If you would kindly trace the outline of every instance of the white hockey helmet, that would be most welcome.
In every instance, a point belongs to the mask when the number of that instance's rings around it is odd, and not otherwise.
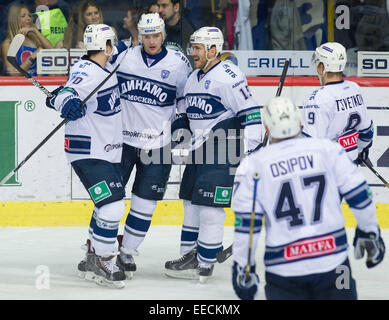
[[[222,51],[224,42],[224,38],[223,34],[219,28],[215,27],[202,27],[194,32],[190,37],[190,44],[203,44],[208,55],[208,51],[212,48],[210,47],[215,46],[217,52],[216,56]]]
[[[165,26],[164,20],[160,17],[158,13],[150,13],[146,14],[142,14],[137,26],[138,28],[139,36],[144,35],[160,33],[162,33],[163,38],[163,42],[164,41],[166,37]]]
[[[346,65],[347,60],[347,56],[345,47],[339,43],[335,42],[327,42],[316,49],[313,55],[312,60],[316,67],[322,62],[324,66],[324,72],[343,72]]]
[[[111,45],[113,46],[117,45],[117,38],[115,33],[111,27],[107,25],[103,24],[91,24],[86,27],[84,34],[84,44],[87,51],[104,50],[105,52],[108,39],[111,41]]]
[[[270,100],[267,105],[265,105],[261,113],[264,126],[268,128],[269,134],[272,138],[279,139],[283,139],[295,136],[299,134],[301,130],[301,111],[293,103],[289,98],[281,97],[275,97]]]

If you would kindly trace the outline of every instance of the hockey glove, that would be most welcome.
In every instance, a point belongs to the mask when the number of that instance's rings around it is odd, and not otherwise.
[[[369,233],[364,232],[357,227],[354,238],[353,242],[354,250],[354,255],[357,260],[363,258],[365,249],[367,253],[367,257],[366,264],[368,268],[372,268],[378,264],[383,260],[385,252],[385,246],[383,240],[380,235],[380,229],[377,234],[373,232],[367,232]]]
[[[184,113],[180,113],[182,114],[177,115],[171,125],[171,129],[172,141],[179,143],[183,141],[184,135],[184,130],[188,130],[192,135],[189,124],[189,120],[186,114]]]
[[[239,266],[239,264],[234,260],[233,268],[232,281],[234,290],[236,294],[240,299],[245,300],[254,300],[254,299],[258,292],[259,282],[259,278],[255,271],[255,265],[251,267],[249,277],[247,280],[244,268]]]
[[[58,95],[59,91],[63,89],[64,87],[65,86],[61,85],[53,91],[50,93],[54,96],[50,97],[47,97],[46,100],[46,106],[55,110],[54,104],[56,96]]]
[[[371,143],[363,149],[358,155],[357,161],[356,159],[357,164],[361,165],[362,163],[362,161],[366,161],[368,158],[369,154],[369,150],[372,145],[372,143]]]
[[[61,110],[61,117],[69,120],[72,121],[76,120],[84,116],[86,111],[86,107],[85,105],[81,107],[81,102],[82,102],[79,98],[73,97],[65,102]]]

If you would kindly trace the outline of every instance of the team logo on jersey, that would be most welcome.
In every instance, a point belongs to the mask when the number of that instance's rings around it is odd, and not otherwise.
[[[161,73],[161,78],[164,79],[168,78],[170,74],[170,71],[166,70],[162,70]]]
[[[206,80],[205,83],[204,87],[205,87],[206,90],[208,90],[210,86],[211,81],[210,80]]]

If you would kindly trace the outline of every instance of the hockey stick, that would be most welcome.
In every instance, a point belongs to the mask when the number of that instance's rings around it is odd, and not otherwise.
[[[280,96],[283,88],[284,83],[288,69],[290,61],[286,59],[283,69],[278,87],[276,94],[276,97]],[[217,253],[216,258],[219,263],[222,263],[229,258],[232,254],[232,245],[229,246],[229,247],[222,251]],[[268,141],[268,136],[265,132],[265,135],[262,144],[265,147]]]
[[[281,94],[286,76],[288,70],[289,64],[290,63],[289,60],[286,60],[284,65],[280,80],[276,94],[276,97],[279,97]],[[264,146],[266,146],[268,141],[268,136],[265,132],[265,135],[262,144]]]
[[[16,55],[18,51],[22,45],[26,37],[22,34],[17,34],[13,39],[8,50],[7,55],[7,59],[11,65],[17,69],[21,74],[29,80],[38,88],[45,93],[46,96],[50,98],[54,96],[49,91],[42,85],[37,81],[27,72],[19,66],[18,61],[17,63]]]
[[[232,254],[232,243],[229,247],[221,251],[216,254],[216,258],[218,263],[222,263],[228,259]],[[256,191],[258,179],[258,175],[256,174],[254,178],[254,187],[255,191],[253,199],[252,213],[251,220],[252,218],[251,222],[252,224],[254,220],[253,215],[253,213],[255,218],[255,213],[254,211],[255,207],[256,195]],[[252,240],[251,239],[252,236],[251,231],[251,225],[250,228],[250,244]],[[251,243],[249,246],[249,250],[251,250],[250,247],[251,247]],[[251,255],[251,251],[249,254]]]
[[[66,119],[65,119],[59,124],[35,147],[18,166],[14,169],[4,178],[0,181],[0,185],[4,185],[26,162],[30,159],[32,155],[36,153],[54,134],[64,125],[70,120]],[[127,49],[121,60],[118,64],[113,70],[95,89],[81,102],[80,107],[81,107],[100,89],[112,76],[116,72],[127,53],[129,49]]]
[[[389,187],[389,183],[372,167],[367,161],[363,160],[362,159],[363,164],[373,172],[385,185],[387,187]]]
[[[250,261],[251,261],[252,243],[253,235],[254,231],[255,215],[255,206],[257,190],[257,186],[259,178],[259,174],[255,173],[253,180],[254,180],[254,184],[253,199],[251,216],[250,221],[249,245],[247,264],[245,268],[246,278],[247,282],[249,280],[250,276],[249,277],[250,273],[251,266]]]

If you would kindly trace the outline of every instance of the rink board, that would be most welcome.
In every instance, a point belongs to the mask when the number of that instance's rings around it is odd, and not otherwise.
[[[63,148],[63,128],[61,128],[17,173],[5,186],[0,186],[0,226],[75,226],[88,224],[92,210],[88,195],[67,162]],[[20,163],[62,120],[56,111],[45,108],[45,95],[24,78],[15,77],[13,78],[0,78],[0,180]],[[370,79],[365,78],[356,80],[361,86],[366,104],[375,124],[374,143],[370,153],[370,159],[374,167],[385,179],[389,181],[389,82],[388,78]],[[170,225],[181,224],[183,216],[182,202],[178,201],[179,184],[183,173],[183,166],[175,165],[172,169],[163,203],[159,203],[153,224]],[[317,79],[310,77],[288,77],[281,95],[290,97],[299,107],[312,91],[319,86]],[[389,214],[389,189],[384,187],[381,181],[367,168],[361,168],[371,188],[380,219],[385,225]],[[247,78],[251,92],[261,106],[276,94],[279,77],[263,77],[261,78]],[[65,78],[37,78],[47,89],[52,90],[64,82]],[[134,171],[126,188],[126,201],[131,200],[131,188],[134,175]],[[227,210],[226,225],[233,225],[233,215]],[[344,208],[347,223],[352,226],[353,220],[348,219],[348,211]]]
[[[93,209],[93,204],[91,201],[43,202],[28,201],[24,202],[2,202],[0,206],[0,227],[62,227],[67,226],[71,227],[84,226],[88,226],[89,224]],[[157,208],[152,219],[152,225],[182,225],[184,214],[184,210],[182,201],[165,201],[158,202]],[[381,228],[389,228],[389,204],[377,204],[377,217]],[[342,211],[345,218],[345,223],[346,227],[353,228],[356,224],[355,220],[347,204],[342,203]],[[232,210],[228,208],[226,212],[225,226],[234,226],[234,214]],[[126,200],[126,213],[128,213],[131,201]],[[125,221],[127,214],[125,214],[121,221],[122,225]]]

